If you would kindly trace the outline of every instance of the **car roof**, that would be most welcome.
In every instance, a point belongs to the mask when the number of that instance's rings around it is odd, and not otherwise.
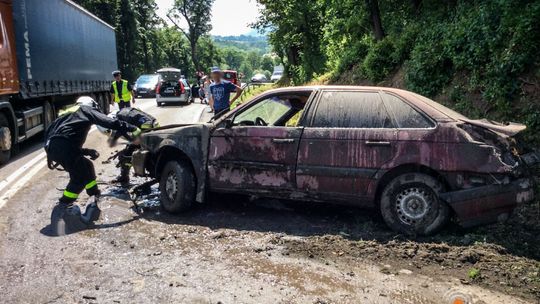
[[[466,117],[426,97],[406,90],[388,87],[366,86],[331,85],[314,85],[310,86],[300,86],[279,88],[267,91],[266,94],[281,93],[291,93],[301,91],[328,90],[338,90],[342,91],[347,90],[355,91],[359,90],[374,91],[381,91],[399,96],[400,97],[410,102],[413,106],[418,108],[429,116],[438,121],[460,120]]]
[[[225,70],[222,72],[227,73],[237,73],[237,71],[235,70]]]
[[[160,69],[157,71],[158,73],[163,72],[176,72],[180,73],[181,71],[180,69],[174,68],[164,68]]]

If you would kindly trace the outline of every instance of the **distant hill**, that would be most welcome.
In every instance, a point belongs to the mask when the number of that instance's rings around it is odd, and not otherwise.
[[[261,54],[265,54],[270,52],[271,48],[266,37],[266,36],[241,35],[239,36],[212,36],[213,39],[216,45],[220,47],[233,47],[241,49],[246,51],[255,50]]]

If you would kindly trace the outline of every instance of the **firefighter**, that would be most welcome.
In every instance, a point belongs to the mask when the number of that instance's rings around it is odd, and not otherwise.
[[[100,210],[97,204],[100,193],[97,185],[95,172],[92,162],[86,156],[93,160],[99,158],[99,153],[95,150],[82,148],[92,125],[96,125],[116,130],[123,134],[130,132],[134,137],[141,133],[140,129],[123,121],[112,119],[101,113],[97,102],[90,97],[84,96],[78,99],[75,106],[60,112],[59,117],[47,128],[45,136],[45,147],[49,169],[64,170],[69,173],[70,180],[57,204],[53,209],[51,216],[51,226],[53,234],[60,235],[72,233],[86,228],[99,218]],[[74,203],[84,188],[91,198],[91,202],[87,207],[85,213],[81,214],[80,208]]]
[[[120,109],[127,107],[131,107],[131,102],[135,103],[133,89],[127,80],[122,79],[120,71],[114,71],[112,74],[115,80],[111,83],[110,92],[112,96],[112,100],[117,103]]]
[[[112,119],[119,120],[135,126],[144,131],[159,127],[157,120],[152,116],[136,108],[124,108],[120,110],[110,113],[109,116]],[[140,148],[139,139],[137,138],[127,138],[130,142],[126,147],[126,148],[115,155],[119,160],[117,167],[120,167],[120,175],[115,179],[112,182],[125,185],[129,184],[130,179],[129,174],[131,166],[131,159],[133,152]],[[109,128],[98,126],[98,130],[109,137],[108,141],[111,147],[116,145],[118,138],[122,136],[122,134]]]

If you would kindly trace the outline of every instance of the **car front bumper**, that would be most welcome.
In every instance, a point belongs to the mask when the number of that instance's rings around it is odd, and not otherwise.
[[[489,185],[454,191],[440,194],[440,198],[448,203],[455,213],[461,226],[468,227],[497,221],[506,219],[518,204],[528,202],[534,200],[534,183],[532,179],[528,178],[522,178],[506,184]]]

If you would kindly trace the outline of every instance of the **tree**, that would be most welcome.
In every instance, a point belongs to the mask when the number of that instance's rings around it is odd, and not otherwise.
[[[152,41],[155,42],[156,28],[160,23],[160,18],[156,15],[157,5],[154,0],[134,0],[135,17],[137,21],[138,36],[140,42],[139,46],[142,52],[144,72],[149,73],[155,69],[151,62]]]
[[[367,9],[369,12],[369,16],[373,32],[375,39],[379,41],[383,39],[385,35],[382,22],[380,10],[378,0],[365,0],[366,5]]]
[[[263,5],[261,11],[261,19],[253,25],[260,30],[269,32],[269,39],[276,53],[282,60],[285,64],[285,72],[292,78],[295,83],[302,83],[310,79],[316,74],[324,71],[326,59],[321,43],[323,36],[322,28],[326,20],[324,20],[324,13],[327,8],[327,1],[280,0],[257,0]]]
[[[198,56],[198,43],[200,38],[210,32],[212,28],[210,23],[211,15],[211,10],[214,0],[176,0],[173,7],[167,16],[173,23],[186,37],[190,43],[192,62],[197,70],[201,70],[201,63]],[[184,20],[187,25],[187,31],[180,26],[180,20]]]

